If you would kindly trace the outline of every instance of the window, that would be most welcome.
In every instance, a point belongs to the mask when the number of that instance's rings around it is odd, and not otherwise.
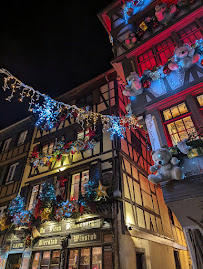
[[[174,251],[174,257],[175,261],[176,269],[181,269],[181,265],[180,261],[179,252],[178,251]]]
[[[168,60],[172,55],[173,57],[175,46],[175,45],[171,38],[170,37],[161,42],[157,45],[156,44],[156,48],[157,54],[158,54],[162,65],[166,64]]]
[[[33,255],[32,265],[32,269],[37,269],[41,268],[46,269],[59,269],[60,261],[60,250],[54,250],[52,251],[47,251],[39,252],[35,252]]]
[[[72,175],[71,194],[70,197],[72,199],[78,200],[80,193],[83,194],[84,194],[85,190],[85,184],[88,182],[89,178],[89,170],[88,170]]]
[[[24,143],[26,139],[28,132],[28,130],[27,130],[23,132],[22,132],[19,137],[17,145],[20,145]]]
[[[144,70],[148,69],[150,70],[157,65],[155,57],[153,53],[152,49],[151,49],[146,52],[138,56],[138,62],[139,72],[140,70],[139,75],[142,75],[144,71]]]
[[[171,224],[175,225],[174,221],[173,214],[170,208],[168,206],[168,211],[169,217]]]
[[[7,151],[9,148],[12,138],[8,138],[10,139],[7,139],[4,143],[2,150],[2,152]]]
[[[0,218],[3,217],[5,209],[7,208],[7,206],[3,206],[1,207],[0,208]]]
[[[197,100],[201,108],[203,105],[203,94],[198,96],[197,95]]]
[[[178,142],[188,138],[190,134],[195,134],[196,132],[192,119],[185,103],[181,103],[181,104],[174,106],[163,111],[164,123],[166,125],[167,129],[168,132],[173,145],[176,145],[177,143]]]
[[[40,185],[37,185],[33,186],[30,199],[28,210],[32,210],[34,206],[35,203],[40,191],[41,190]]]
[[[194,44],[197,39],[201,39],[203,36],[202,32],[199,27],[198,27],[196,23],[195,24],[194,22],[190,24],[185,27],[178,32],[178,34],[181,40],[185,43],[187,43],[191,45]]]
[[[83,269],[102,269],[102,247],[92,247],[90,248],[72,249],[70,250],[69,257],[68,269],[82,268]]]
[[[77,140],[80,139],[84,139],[86,135],[88,135],[90,131],[89,127],[87,130],[83,130],[83,131],[77,133]]]
[[[14,163],[16,164],[12,164],[9,169],[9,171],[6,179],[6,183],[11,182],[13,179],[16,168],[19,163]]]

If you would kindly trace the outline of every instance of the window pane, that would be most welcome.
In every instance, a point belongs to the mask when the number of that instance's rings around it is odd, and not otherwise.
[[[194,127],[194,125],[192,121],[190,116],[183,119],[183,120],[186,127],[186,129],[188,129]]]
[[[78,268],[79,260],[78,250],[70,250],[69,259],[69,264],[68,269],[76,269]]]
[[[186,131],[179,133],[179,135],[180,141],[181,141],[188,138],[188,135]]]
[[[185,103],[181,103],[183,104],[179,104],[178,107],[181,114],[184,114],[188,112],[188,110]]]
[[[78,200],[79,196],[79,191],[80,177],[80,173],[76,174],[75,173],[72,177],[71,193],[71,198],[73,198],[77,200]]]
[[[102,269],[102,248],[100,247],[94,247],[92,250],[92,269],[98,268],[96,269]]]
[[[89,180],[89,170],[86,171],[82,172],[81,188],[81,193],[84,194],[85,192],[85,183],[86,185]]]
[[[18,144],[19,145],[24,143],[26,139],[28,131],[27,129],[26,131],[22,132],[19,137]]]
[[[58,269],[59,268],[60,258],[60,250],[56,250],[58,251],[53,251],[52,254],[51,264],[50,268],[53,269]]]
[[[48,268],[50,259],[50,251],[46,251],[44,252],[43,253],[42,257],[41,266],[43,266],[44,268]]]
[[[89,248],[83,249],[85,248],[81,249],[80,265],[80,269],[89,269],[90,267],[90,250]]]
[[[174,123],[170,123],[172,124],[168,124],[167,127],[170,135],[171,134],[177,133],[177,131],[176,127]]]
[[[164,111],[163,110],[164,119],[167,120],[171,119],[172,117],[171,113],[169,109],[168,109]]]
[[[32,264],[32,268],[34,269],[38,269],[39,267],[41,253],[40,252],[36,252],[34,255],[33,263]]]
[[[180,115],[179,111],[176,105],[175,107],[173,107],[170,109],[173,117],[174,118]]]
[[[203,94],[199,96],[198,95],[197,99],[199,103],[200,106],[203,106]]]
[[[179,120],[175,122],[176,127],[178,132],[180,132],[184,130],[185,130],[185,128],[182,120]]]
[[[173,145],[176,145],[180,140],[178,134],[174,134],[176,135],[172,135],[171,138]]]
[[[32,190],[30,201],[29,205],[28,210],[31,210],[33,207],[37,197],[39,189],[39,185],[37,185],[33,187]]]

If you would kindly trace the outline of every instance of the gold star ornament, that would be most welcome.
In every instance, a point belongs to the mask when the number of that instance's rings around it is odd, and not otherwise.
[[[51,215],[52,209],[53,208],[44,208],[42,212],[43,213],[40,213],[41,220],[42,222],[46,220],[49,221],[50,220],[49,217],[50,213]]]
[[[108,195],[106,191],[110,186],[103,186],[99,180],[99,184],[98,188],[95,189],[95,190],[97,193],[98,197],[103,197],[101,196],[105,197],[108,197]]]

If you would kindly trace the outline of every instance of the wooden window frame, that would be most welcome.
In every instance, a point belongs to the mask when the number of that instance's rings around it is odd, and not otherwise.
[[[5,184],[8,184],[12,182],[13,180],[14,175],[16,170],[17,165],[19,165],[19,162],[17,162],[15,163],[11,165],[10,165],[8,173],[6,179]],[[14,166],[14,168],[12,172],[11,171]],[[9,178],[9,176],[10,177],[10,181]],[[11,178],[10,176],[11,175]]]
[[[20,133],[17,144],[18,146],[24,144],[26,140],[28,133],[28,129]]]
[[[70,174],[71,179],[70,182],[70,186],[69,197],[70,199],[75,197],[73,196],[72,198],[71,196],[73,178],[74,175],[80,174],[79,188],[78,197],[79,198],[81,196],[82,192],[81,193],[82,179],[82,173],[86,171],[88,171],[89,173],[89,177],[88,181],[90,180],[90,166],[89,168],[81,170],[80,169],[77,173],[77,170],[74,172]]]
[[[2,153],[8,151],[10,146],[10,144],[12,140],[12,138],[8,138],[10,139],[6,139],[4,142],[2,150]]]
[[[49,251],[50,251],[50,254],[49,265],[47,265],[47,268],[48,269],[50,268],[51,264],[52,253],[55,251],[60,251],[60,260],[61,262],[61,249],[49,249],[45,250],[40,250],[36,251],[38,250],[32,252],[31,263],[32,266],[33,264],[33,262],[35,253],[40,253],[39,265],[39,269],[40,268],[46,267],[46,266],[41,267],[42,257],[43,253]],[[60,267],[60,262],[59,263],[59,269]]]

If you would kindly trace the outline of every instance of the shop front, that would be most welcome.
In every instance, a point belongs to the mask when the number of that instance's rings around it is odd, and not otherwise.
[[[31,247],[25,247],[24,239],[26,237],[23,231],[19,231],[18,234],[9,234],[6,242],[8,251],[5,253],[6,257],[4,257],[4,264],[2,263],[1,269],[41,269],[60,269],[64,268],[73,269],[113,269],[113,238],[110,223],[101,219],[87,219],[81,218],[81,221],[72,220],[57,222],[47,222],[41,225],[39,230],[40,237],[35,238]]]

